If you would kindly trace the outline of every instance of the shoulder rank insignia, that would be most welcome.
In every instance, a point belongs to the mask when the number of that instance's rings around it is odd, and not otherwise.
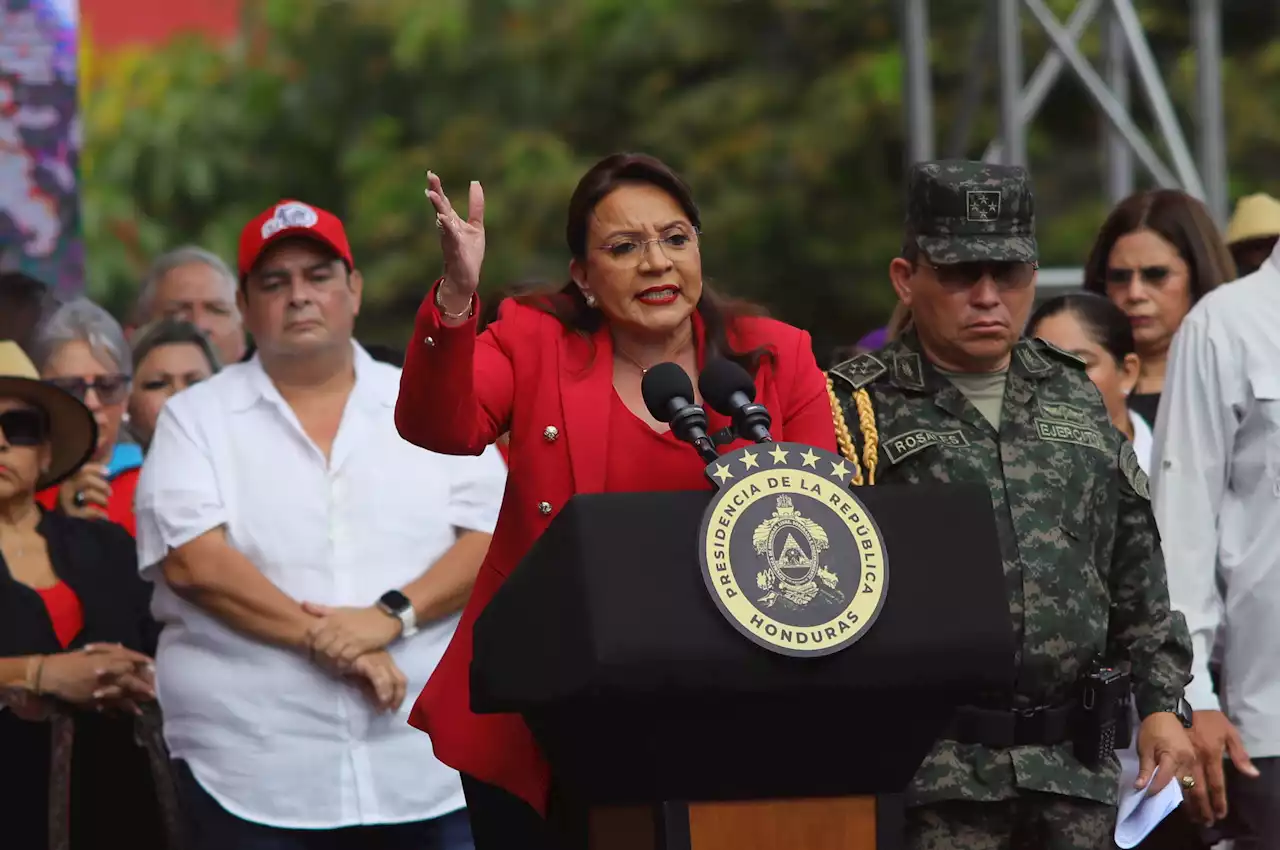
[[[1149,501],[1150,497],[1149,478],[1141,467],[1132,443],[1125,439],[1120,454],[1120,468],[1130,486],[1139,497]]]
[[[1035,338],[1046,353],[1070,365],[1083,370],[1087,368],[1087,364],[1082,358],[1055,345],[1041,338]]]
[[[888,371],[886,365],[870,353],[865,353],[837,365],[830,370],[831,375],[839,378],[855,390],[863,388]]]

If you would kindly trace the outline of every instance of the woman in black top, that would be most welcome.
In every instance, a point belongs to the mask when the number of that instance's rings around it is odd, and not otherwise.
[[[165,844],[146,752],[135,743],[135,719],[154,698],[151,665],[157,628],[149,613],[149,589],[137,574],[134,542],[126,530],[112,523],[42,512],[34,493],[65,478],[90,456],[96,442],[96,427],[89,409],[70,395],[38,380],[37,372],[15,342],[0,342],[0,693],[0,763],[5,775],[0,824],[0,846],[36,850],[50,846],[50,822],[58,834],[69,828],[69,847],[78,850],[120,845],[151,850]],[[69,798],[49,795],[52,786],[69,788]]]

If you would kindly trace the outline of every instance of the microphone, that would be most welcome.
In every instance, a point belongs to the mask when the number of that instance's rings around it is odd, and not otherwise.
[[[735,362],[721,357],[708,361],[699,376],[699,388],[705,401],[716,411],[731,418],[738,436],[759,443],[774,442],[769,431],[771,416],[765,407],[755,403],[756,389],[754,381],[748,372]]]
[[[665,362],[652,367],[644,375],[641,386],[643,399],[650,414],[659,421],[669,424],[673,433],[682,440],[692,444],[704,461],[710,463],[719,457],[711,438],[707,435],[708,420],[703,408],[693,403],[695,397],[692,383],[683,369],[675,363]]]

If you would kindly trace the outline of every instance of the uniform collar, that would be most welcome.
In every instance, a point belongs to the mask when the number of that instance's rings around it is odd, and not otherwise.
[[[891,355],[885,364],[889,371],[892,383],[902,389],[915,392],[935,392],[939,388],[950,384],[924,354],[917,334],[910,330],[884,352]],[[1012,352],[1009,373],[1037,381],[1050,376],[1053,371],[1052,363],[1035,340],[1023,338],[1016,343]]]

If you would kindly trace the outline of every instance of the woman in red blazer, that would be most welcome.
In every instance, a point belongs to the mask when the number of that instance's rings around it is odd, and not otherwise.
[[[584,492],[709,489],[699,456],[648,413],[641,396],[641,378],[655,364],[671,360],[686,369],[696,387],[700,365],[716,354],[737,360],[754,374],[758,400],[772,412],[774,438],[836,450],[825,379],[815,362],[809,335],[714,294],[703,282],[699,246],[699,215],[688,188],[672,170],[651,156],[618,154],[601,161],[584,176],[570,202],[567,232],[572,282],[557,292],[507,299],[496,320],[476,336],[477,289],[484,248],[482,189],[471,184],[468,220],[454,212],[437,176],[429,174],[428,196],[436,208],[446,270],[423,302],[406,358],[395,416],[400,435],[417,445],[442,453],[477,454],[507,432],[511,443],[508,484],[492,543],[452,643],[416,703],[410,722],[431,735],[437,757],[462,772],[477,848],[557,846],[545,821],[550,785],[547,766],[530,732],[518,715],[476,715],[468,707],[473,623],[497,589],[571,497]],[[708,410],[711,433],[730,425],[726,418]]]

